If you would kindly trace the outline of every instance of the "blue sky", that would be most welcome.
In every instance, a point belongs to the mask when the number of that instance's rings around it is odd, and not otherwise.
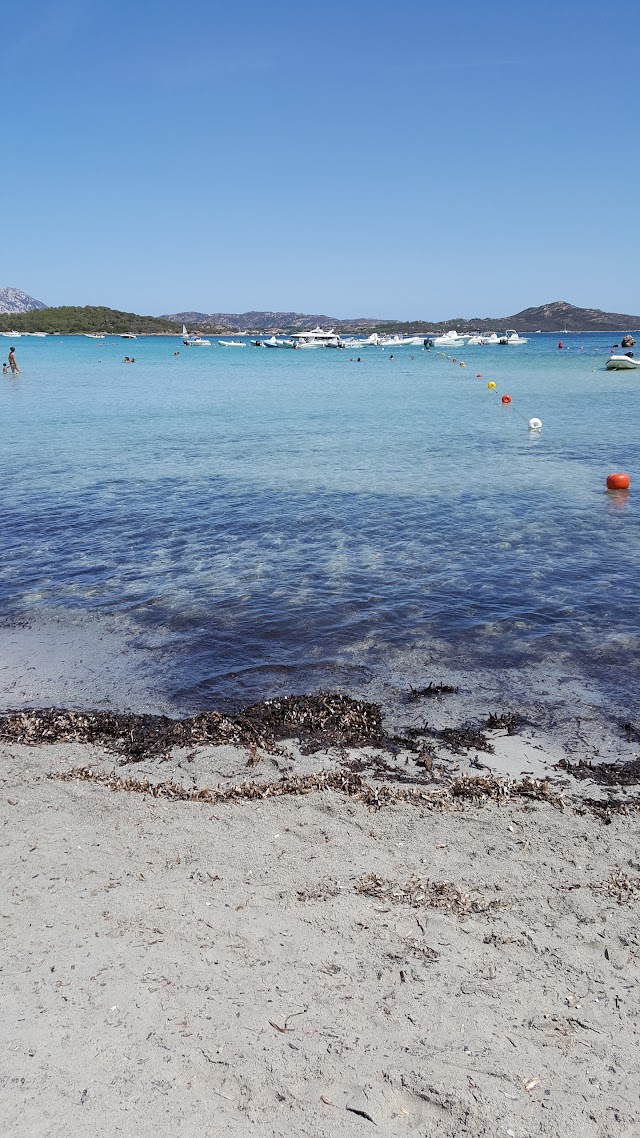
[[[553,299],[633,313],[640,311],[636,279],[640,261],[637,63],[640,46],[638,6],[628,1],[525,4],[460,0],[456,5],[349,0],[305,7],[285,0],[230,5],[109,0],[36,0],[5,15],[1,285],[14,285],[51,304],[103,304],[141,312],[283,310],[406,318],[501,315]]]

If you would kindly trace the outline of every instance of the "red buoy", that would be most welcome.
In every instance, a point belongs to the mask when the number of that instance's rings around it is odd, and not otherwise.
[[[501,400],[503,404],[510,404],[512,400],[511,401],[511,396],[507,394],[506,394],[504,395],[503,395]]]
[[[483,378],[483,377],[482,373],[478,373],[476,377],[479,378]]]
[[[607,490],[628,490],[630,485],[630,478],[628,474],[621,472],[617,472],[609,475],[606,481]]]
[[[559,341],[558,345],[558,349],[563,349],[564,347],[564,345],[562,341]]]

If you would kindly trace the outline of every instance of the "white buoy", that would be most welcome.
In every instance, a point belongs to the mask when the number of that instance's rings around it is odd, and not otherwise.
[[[528,425],[530,430],[536,431],[542,429],[542,421],[538,418],[535,417],[530,419]]]

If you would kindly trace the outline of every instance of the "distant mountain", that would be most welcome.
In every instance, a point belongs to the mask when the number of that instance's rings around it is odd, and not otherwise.
[[[509,319],[518,330],[559,332],[565,329],[572,331],[620,331],[640,328],[640,316],[616,313],[609,313],[602,310],[576,307],[564,301],[557,301],[542,306],[523,310]]]
[[[325,315],[316,315],[291,312],[251,311],[240,314],[220,313],[205,314],[198,312],[186,312],[167,315],[162,318],[195,326],[201,329],[213,331],[220,329],[231,331],[269,332],[300,331],[316,325],[335,328],[341,331],[352,330],[364,331],[373,329],[387,322],[370,318],[355,318],[343,320]]]
[[[124,332],[132,332],[136,334],[179,334],[182,326],[162,318],[144,316],[97,306],[76,307],[72,306],[63,306],[10,314],[0,315],[0,331],[30,332],[34,331],[55,332],[66,334],[93,332],[102,332],[116,334]]]
[[[373,331],[410,333],[444,331],[454,328],[462,332],[516,329],[523,332],[598,331],[620,331],[640,329],[640,316],[606,312],[595,309],[580,308],[563,301],[556,301],[542,306],[529,308],[510,316],[492,317],[457,318],[444,321],[417,320],[406,322],[390,319],[361,318],[343,319],[321,315],[292,312],[251,311],[242,314],[186,312],[164,316],[162,319],[210,331],[246,331],[258,333],[283,333],[303,330],[318,325],[344,333],[369,333]]]
[[[10,287],[0,288],[0,314],[9,313],[13,313],[18,314],[36,310],[44,310],[47,306],[42,302],[31,297],[20,290]]]

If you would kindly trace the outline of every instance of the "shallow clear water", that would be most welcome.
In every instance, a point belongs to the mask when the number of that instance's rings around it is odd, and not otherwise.
[[[604,363],[614,336],[562,336],[570,350],[557,351],[557,336],[536,336],[526,346],[460,349],[466,369],[432,351],[363,349],[359,364],[347,352],[185,348],[174,339],[23,338],[15,343],[22,376],[1,379],[0,402],[2,492],[0,598],[6,626],[40,621],[56,627],[113,630],[135,651],[153,649],[158,702],[184,710],[329,685],[353,690],[430,679],[429,666],[485,671],[534,666],[583,678],[605,698],[636,703],[640,586],[640,372],[605,372]],[[621,468],[632,475],[631,495],[605,495],[605,475]],[[526,428],[534,414],[545,423],[540,434]],[[133,351],[135,366],[121,363]]]

